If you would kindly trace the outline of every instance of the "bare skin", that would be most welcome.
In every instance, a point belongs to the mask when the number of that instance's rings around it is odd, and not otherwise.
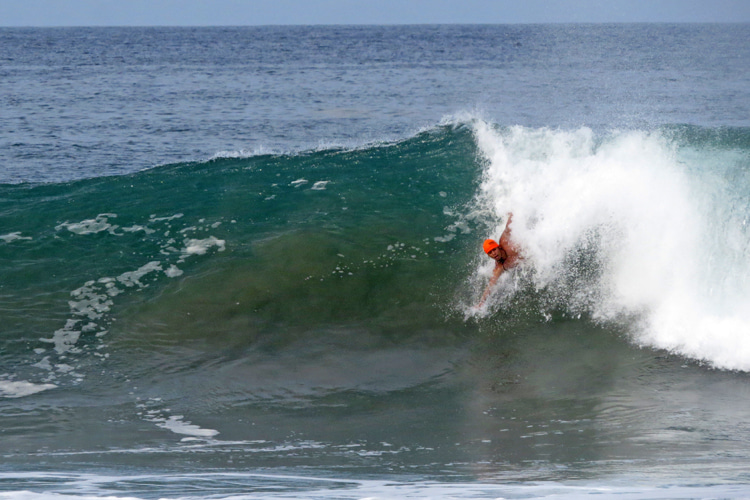
[[[516,266],[522,258],[520,254],[520,248],[510,239],[511,235],[511,230],[510,225],[512,221],[512,214],[510,214],[504,231],[501,236],[498,242],[499,246],[488,252],[488,256],[496,261],[495,266],[493,270],[493,274],[477,306],[478,307],[482,306],[491,293],[494,286],[503,272]]]

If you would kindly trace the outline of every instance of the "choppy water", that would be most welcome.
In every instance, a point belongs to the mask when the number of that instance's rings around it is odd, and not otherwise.
[[[750,318],[748,206],[750,142],[747,25],[624,25],[616,26],[481,26],[146,29],[0,29],[3,118],[0,133],[0,498],[46,498],[52,495],[152,498],[301,497],[575,498],[592,494],[626,498],[746,497],[748,493]],[[503,278],[486,309],[473,309],[492,268],[480,242],[501,232],[508,212],[514,212],[514,236],[524,250],[524,264]]]

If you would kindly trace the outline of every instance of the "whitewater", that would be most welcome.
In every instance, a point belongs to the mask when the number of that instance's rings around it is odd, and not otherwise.
[[[572,131],[532,130],[514,127],[499,133],[482,121],[476,127],[477,143],[487,162],[479,195],[478,210],[483,210],[501,222],[508,213],[514,212],[513,235],[523,247],[533,273],[534,288],[551,290],[551,298],[574,314],[585,313],[597,321],[633,323],[630,332],[635,342],[689,356],[718,368],[750,370],[750,313],[748,205],[735,203],[746,186],[731,185],[731,180],[746,164],[741,151],[711,149],[708,153],[680,147],[668,132],[619,132],[597,139],[589,128]],[[583,250],[590,254],[583,266],[596,267],[595,278],[577,279],[588,270],[570,266],[570,256]],[[498,237],[505,225],[488,223],[491,236]]]

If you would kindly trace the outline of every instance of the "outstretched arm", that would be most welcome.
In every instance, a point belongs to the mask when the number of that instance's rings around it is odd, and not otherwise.
[[[509,213],[505,228],[499,240],[499,244],[504,248],[506,248],[509,246],[514,246],[510,240],[511,233],[511,229],[510,224],[511,226],[513,214]]]
[[[491,293],[493,288],[497,282],[504,269],[503,265],[496,265],[493,271],[493,274],[476,308],[482,307],[485,302]]]

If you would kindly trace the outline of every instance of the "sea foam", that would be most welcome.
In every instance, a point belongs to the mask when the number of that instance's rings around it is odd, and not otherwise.
[[[4,380],[0,380],[0,397],[9,398],[17,398],[26,396],[51,389],[58,387],[53,384],[37,384],[26,381]]]

